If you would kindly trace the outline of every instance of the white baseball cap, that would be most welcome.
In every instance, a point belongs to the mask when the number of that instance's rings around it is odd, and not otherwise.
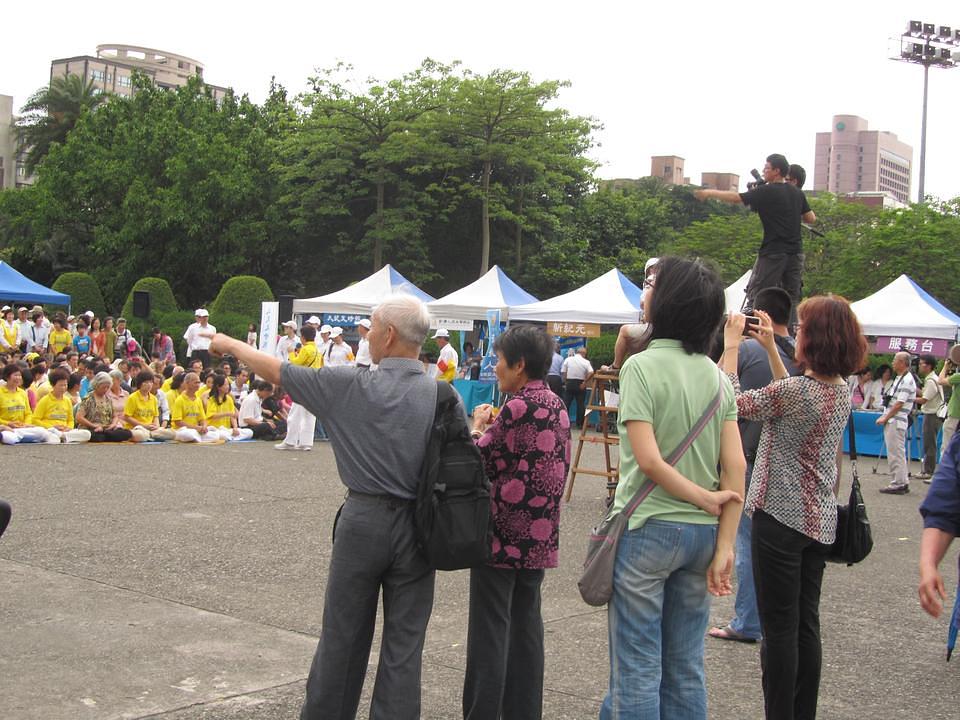
[[[91,310],[87,310],[83,315],[89,317],[95,317],[95,313]]]
[[[29,312],[28,308],[24,306],[20,306],[22,307],[19,307],[17,312],[19,313],[22,312]]]
[[[0,307],[0,312],[4,313],[13,309],[8,305],[4,305],[1,309]]]
[[[354,324],[359,327],[361,326],[369,330],[371,327],[371,321],[368,319],[361,319]]]
[[[307,324],[317,325],[321,325],[322,320],[321,322],[320,318],[315,315],[312,315],[307,321],[306,320]]]
[[[344,330],[340,327],[333,327],[330,333],[332,338],[333,337],[338,337],[342,335]]]
[[[208,311],[206,309],[202,308],[198,308],[195,312],[195,316],[198,317],[208,317],[209,315]]]
[[[655,264],[659,263],[660,258],[656,257],[650,257],[646,262],[644,268],[645,273]]]
[[[431,336],[435,339],[438,338],[449,338],[449,332],[445,329],[441,328],[436,331],[435,336]]]
[[[325,324],[320,328],[319,332],[322,334],[331,334],[331,333],[333,329],[330,325]]]
[[[295,329],[297,329],[297,323],[293,320],[289,320],[287,321],[282,323],[282,327],[287,327]]]

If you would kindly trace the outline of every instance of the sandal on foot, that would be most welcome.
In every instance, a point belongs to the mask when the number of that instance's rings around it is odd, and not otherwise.
[[[758,639],[749,637],[732,629],[729,625],[725,626],[718,626],[711,628],[708,632],[708,636],[713,638],[751,644],[756,643]]]

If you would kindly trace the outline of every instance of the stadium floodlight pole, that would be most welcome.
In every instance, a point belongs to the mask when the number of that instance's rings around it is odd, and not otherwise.
[[[926,138],[929,68],[934,67],[949,69],[960,66],[960,29],[952,29],[948,26],[939,26],[919,21],[909,21],[907,32],[900,35],[900,51],[898,56],[891,58],[899,61],[922,65],[924,72],[919,178],[918,183],[918,202],[923,202],[925,198],[924,182],[925,178]]]

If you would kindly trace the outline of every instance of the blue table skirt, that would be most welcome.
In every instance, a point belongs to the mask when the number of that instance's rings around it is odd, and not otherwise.
[[[856,443],[858,454],[873,456],[887,456],[883,436],[883,427],[876,425],[876,420],[880,416],[880,412],[860,411],[854,411],[854,424],[856,435]],[[918,415],[907,433],[907,442],[908,458],[914,460],[921,460],[923,455],[922,440],[922,426],[923,415]],[[849,453],[849,444],[848,429],[844,429],[843,448],[845,453]]]
[[[487,403],[494,404],[498,393],[496,383],[492,383],[460,379],[454,379],[453,386],[461,397],[468,415],[472,415],[473,409],[479,405]],[[595,410],[587,416],[587,423],[597,423],[598,414]],[[571,420],[575,420],[576,414],[576,402],[568,409]]]

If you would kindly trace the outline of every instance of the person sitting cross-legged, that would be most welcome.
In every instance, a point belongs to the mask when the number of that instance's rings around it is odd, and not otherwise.
[[[206,402],[206,412],[211,432],[216,432],[223,441],[236,441],[252,439],[254,434],[252,428],[240,428],[238,424],[238,415],[235,403],[230,391],[230,384],[224,374],[216,373],[213,377],[211,390]]]
[[[254,439],[263,439],[274,440],[284,435],[286,431],[286,423],[282,419],[265,417],[262,406],[263,401],[271,397],[274,391],[272,384],[258,380],[254,380],[251,385],[251,391],[242,402],[238,414],[238,422],[240,427],[252,430]]]
[[[127,397],[124,408],[123,417],[126,428],[130,430],[135,442],[143,442],[149,440],[165,441],[174,439],[175,434],[172,430],[162,427],[160,417],[159,403],[152,391],[155,380],[154,375],[151,370],[142,370],[133,379],[134,392]]]
[[[208,426],[203,403],[198,394],[200,383],[199,376],[193,372],[188,372],[184,377],[181,387],[181,392],[174,403],[172,410],[172,424],[176,432],[176,440],[183,442],[218,442],[220,435]]]
[[[3,370],[2,376],[7,385],[0,387],[0,425],[4,428],[0,433],[3,444],[11,445],[23,442],[34,443],[60,443],[59,438],[48,432],[45,428],[34,425],[32,412],[26,391],[21,387],[23,380],[23,371],[17,364],[9,364]]]
[[[86,429],[75,429],[73,402],[67,391],[70,377],[66,370],[58,368],[50,372],[48,378],[51,388],[50,392],[39,400],[33,414],[33,421],[35,425],[45,428],[48,433],[56,437],[58,442],[71,443],[85,443],[91,439],[91,432]]]
[[[123,442],[131,439],[132,435],[130,431],[122,427],[122,416],[116,412],[113,404],[108,395],[113,381],[107,372],[98,372],[93,379],[93,391],[81,402],[76,414],[77,426],[91,431],[91,442]]]

